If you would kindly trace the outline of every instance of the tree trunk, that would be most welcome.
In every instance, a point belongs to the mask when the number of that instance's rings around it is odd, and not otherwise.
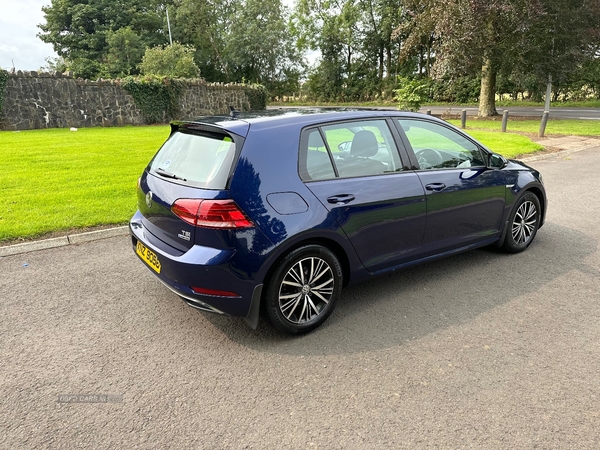
[[[383,82],[384,68],[384,48],[383,43],[379,43],[379,71],[378,75],[380,83],[382,80]]]
[[[478,117],[488,117],[498,115],[495,105],[496,71],[489,56],[484,56],[484,60],[482,68],[481,86],[479,104]]]

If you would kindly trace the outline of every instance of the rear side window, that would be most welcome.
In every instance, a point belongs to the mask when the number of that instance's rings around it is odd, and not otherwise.
[[[304,131],[301,141],[299,157],[299,173],[303,181],[314,181],[337,178],[347,178],[380,175],[394,173],[402,170],[401,162],[391,133],[385,120],[376,119],[365,121],[353,121],[328,125]]]
[[[175,132],[165,143],[156,155],[151,163],[150,170],[160,176],[186,182],[194,186],[209,189],[225,189],[228,177],[235,154],[235,145],[231,137],[217,134],[201,135]]]

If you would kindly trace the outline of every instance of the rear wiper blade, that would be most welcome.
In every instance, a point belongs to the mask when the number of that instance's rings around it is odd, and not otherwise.
[[[159,175],[163,177],[184,181],[188,181],[186,179],[178,176],[161,168],[155,169],[155,171],[158,175]]]

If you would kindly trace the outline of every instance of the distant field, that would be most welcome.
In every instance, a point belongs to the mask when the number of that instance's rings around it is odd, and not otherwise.
[[[50,232],[108,224],[125,223],[135,211],[135,192],[137,179],[150,159],[169,134],[169,126],[148,126],[144,127],[103,128],[84,128],[72,133],[67,129],[56,129],[15,132],[0,132],[0,158],[2,162],[2,174],[0,178],[0,241],[43,235]]]
[[[2,163],[2,172],[0,178],[0,242],[41,236],[52,232],[103,225],[126,223],[136,209],[135,191],[137,180],[146,165],[169,134],[169,126],[155,126],[111,128],[84,128],[74,132],[64,129],[56,129],[15,132],[0,132],[0,156]],[[508,157],[540,150],[541,146],[533,143],[525,136],[477,130],[467,130],[491,149]]]

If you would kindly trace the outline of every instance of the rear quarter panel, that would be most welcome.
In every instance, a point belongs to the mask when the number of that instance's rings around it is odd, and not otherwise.
[[[256,262],[262,266],[257,276],[257,281],[264,279],[272,265],[282,256],[302,243],[331,241],[344,252],[350,273],[354,274],[354,278],[359,278],[364,269],[342,231],[323,206],[299,178],[298,171],[298,150],[302,124],[265,125],[252,124],[230,184],[230,196],[256,225],[269,242],[267,247],[250,247],[252,254],[248,257],[257,258]],[[268,200],[267,196],[278,193],[294,193],[301,197],[307,206],[284,214],[275,210]]]

